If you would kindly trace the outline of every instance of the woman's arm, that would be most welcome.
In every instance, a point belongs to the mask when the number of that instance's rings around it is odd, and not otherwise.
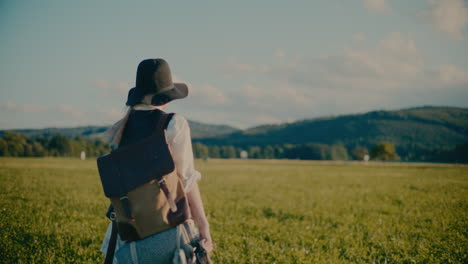
[[[209,226],[206,216],[197,181],[201,178],[201,174],[194,168],[193,154],[191,141],[190,130],[187,120],[183,117],[176,114],[169,123],[166,133],[168,144],[176,166],[177,172],[183,181],[193,219],[200,232],[201,239],[205,240],[204,247],[209,252],[213,249]]]
[[[194,182],[190,190],[187,194],[190,207],[193,218],[195,222],[199,229],[200,233],[201,239],[206,239],[205,245],[205,249],[209,252],[213,249],[212,242],[210,231],[209,224],[206,218],[206,214],[205,213],[203,204],[199,190],[198,183]]]

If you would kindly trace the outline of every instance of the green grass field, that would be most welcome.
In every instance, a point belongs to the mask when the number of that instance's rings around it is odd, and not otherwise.
[[[200,186],[215,243],[217,247],[212,257],[215,263],[468,263],[468,166],[413,164],[381,164],[335,163],[296,161],[211,160],[207,162],[197,161],[196,166],[203,176]],[[103,194],[94,159],[85,161],[65,159],[0,158],[0,237],[0,263],[99,263],[104,261],[99,250],[108,221],[104,216],[108,203]]]

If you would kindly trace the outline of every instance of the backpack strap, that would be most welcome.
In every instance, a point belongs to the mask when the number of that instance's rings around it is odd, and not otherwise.
[[[172,212],[176,212],[177,210],[177,206],[176,204],[173,196],[168,189],[164,178],[162,178],[158,181],[158,185],[165,195],[170,206]],[[174,115],[174,113],[170,113],[168,114],[164,113],[158,122],[158,123],[156,127],[156,133],[163,133],[163,129],[167,129],[168,125],[170,121]]]
[[[167,114],[167,116],[165,124],[165,128],[166,130],[170,122],[175,114],[176,113],[171,113]]]
[[[165,113],[164,112],[158,121],[158,122],[156,126],[155,133],[162,133],[163,130],[167,128],[170,121],[174,115],[174,113],[168,113],[170,114]]]
[[[114,255],[117,241],[117,226],[115,218],[115,214],[113,211],[111,219],[112,220],[111,227],[111,236],[109,242],[107,251],[104,264],[112,264],[113,262]]]

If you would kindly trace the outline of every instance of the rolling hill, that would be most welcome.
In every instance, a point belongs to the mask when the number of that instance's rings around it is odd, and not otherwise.
[[[287,144],[296,145],[311,143],[324,144],[328,145],[341,144],[350,152],[357,146],[369,148],[381,142],[390,142],[395,144],[398,153],[408,161],[416,157],[421,160],[426,159],[427,155],[437,156],[437,154],[468,143],[468,108],[426,106],[390,111],[374,111],[365,113],[325,117],[296,121],[297,122],[269,125],[264,125],[241,130],[225,125],[215,125],[189,121],[193,141],[210,146],[233,146],[239,148],[246,148],[252,146],[262,147]],[[15,131],[32,138],[43,136],[47,137],[58,134],[73,138],[78,136],[89,139],[102,139],[107,126],[85,126],[72,128],[20,129]],[[5,132],[0,131],[0,136]]]
[[[283,144],[302,144],[307,143],[336,144],[342,144],[349,150],[356,146],[362,146],[369,147],[380,142],[393,142],[401,151],[438,148],[452,148],[457,145],[468,142],[468,108],[426,106],[392,111],[374,111],[366,113],[319,118],[275,125],[265,125],[251,128],[241,131],[209,138],[201,138],[194,141],[209,145],[231,145],[242,147],[255,145],[260,146]]]
[[[74,138],[78,136],[88,139],[103,139],[103,134],[110,126],[81,126],[83,127],[59,128],[30,129],[14,129],[8,131],[12,131],[23,134],[27,137],[31,137],[34,138],[38,137],[43,136],[47,137],[59,134],[70,138]],[[218,136],[223,134],[227,134],[239,131],[239,129],[230,126],[224,125],[219,125],[207,124],[199,122],[189,120],[189,125],[191,129],[191,134],[193,139],[201,138]],[[3,134],[6,130],[0,130],[0,138]]]

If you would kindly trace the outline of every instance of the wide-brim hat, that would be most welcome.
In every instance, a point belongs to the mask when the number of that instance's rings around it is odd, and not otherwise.
[[[135,87],[129,90],[126,105],[131,106],[140,103],[147,94],[154,94],[151,103],[153,105],[162,105],[176,99],[185,98],[188,94],[188,86],[183,83],[173,83],[170,69],[168,63],[163,59],[160,58],[156,59],[147,59],[140,62],[137,69],[136,80]]]

